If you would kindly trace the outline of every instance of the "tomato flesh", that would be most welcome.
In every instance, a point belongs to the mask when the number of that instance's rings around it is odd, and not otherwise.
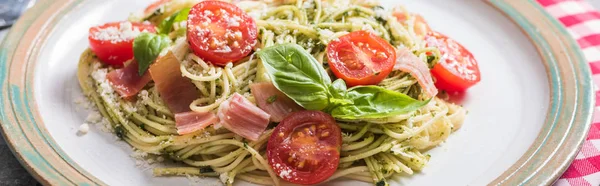
[[[91,50],[95,53],[99,60],[109,65],[112,65],[116,67],[122,67],[123,63],[133,58],[133,41],[137,35],[142,32],[148,32],[155,33],[156,31],[153,25],[149,24],[126,22],[114,22],[89,28],[89,41]]]
[[[232,4],[219,1],[202,1],[194,6],[190,12],[187,23],[187,36],[192,51],[201,58],[215,65],[223,66],[230,62],[235,62],[245,57],[250,53],[257,42],[257,27],[255,21],[240,8]]]
[[[463,46],[454,40],[442,34],[436,32],[432,32],[426,36],[426,46],[431,47],[435,47],[439,49],[442,57],[439,61],[433,68],[431,71],[433,76],[436,80],[435,86],[439,89],[451,92],[461,92],[466,90],[480,81],[480,73],[477,61],[469,51]]]
[[[369,85],[373,85],[377,84],[387,77],[392,70],[395,63],[396,55],[394,47],[381,38],[367,31],[356,31],[350,33],[330,42],[327,48],[328,63],[336,77],[341,78],[345,81],[348,86]]]
[[[341,130],[333,118],[329,115],[320,111],[300,111],[291,114],[284,119],[279,124],[273,131],[267,145],[267,157],[270,165],[277,174],[286,181],[297,184],[305,184],[303,185],[317,184],[326,180],[336,171],[339,163],[340,151],[342,141],[341,134]]]

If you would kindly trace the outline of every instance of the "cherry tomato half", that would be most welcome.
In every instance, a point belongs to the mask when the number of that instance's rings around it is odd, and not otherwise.
[[[435,86],[439,89],[451,92],[462,92],[480,81],[480,73],[476,59],[473,56],[466,48],[454,40],[444,35],[437,32],[432,32],[426,36],[426,46],[431,47],[435,47],[439,49],[442,57],[439,61],[433,68],[431,71],[436,80]]]
[[[220,1],[202,1],[194,6],[191,10],[187,22],[187,37],[191,48],[194,53],[205,60],[210,62],[216,65],[223,66],[230,62],[235,62],[243,58],[249,54],[257,42],[257,27],[255,22],[251,17],[238,7],[232,4]]]
[[[156,32],[154,25],[149,24],[126,22],[113,22],[102,25],[93,27],[89,29],[89,40],[91,49],[101,61],[109,65],[119,67],[123,66],[123,63],[133,58],[133,41],[139,32],[149,32],[153,33]]]
[[[327,48],[328,63],[336,77],[341,78],[345,81],[348,86],[367,85],[376,85],[389,75],[395,63],[396,57],[395,48],[386,41],[370,32],[366,31],[356,31],[350,33],[330,42]]]
[[[291,183],[307,185],[320,183],[328,179],[337,169],[339,163],[341,143],[342,145],[341,130],[335,121],[333,117],[320,111],[300,111],[291,114],[284,119],[279,124],[274,130],[267,144],[267,157],[270,165],[276,173],[283,179]]]

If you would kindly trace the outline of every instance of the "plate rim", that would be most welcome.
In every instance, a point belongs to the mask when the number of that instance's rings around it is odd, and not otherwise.
[[[578,153],[591,125],[595,101],[592,76],[586,60],[578,45],[563,26],[534,0],[487,0],[486,2],[500,11],[518,26],[536,47],[548,74],[550,89],[550,105],[545,123],[533,144],[521,158],[500,176],[490,183],[490,185],[549,185],[556,181],[568,167]],[[43,185],[107,185],[85,170],[67,156],[46,130],[37,109],[33,93],[33,67],[36,62],[40,49],[60,18],[68,13],[86,0],[39,0],[36,5],[26,12],[10,31],[0,48],[0,127],[8,146],[23,166]]]

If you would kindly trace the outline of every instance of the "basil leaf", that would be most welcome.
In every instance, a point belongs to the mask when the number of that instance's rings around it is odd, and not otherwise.
[[[276,87],[285,94],[300,105],[309,110],[323,110],[330,113],[334,118],[351,120],[360,119],[372,119],[383,118],[392,116],[417,110],[428,103],[430,101],[418,101],[402,93],[375,86],[360,86],[348,89],[345,83],[342,79],[338,79],[332,83],[328,75],[320,63],[309,53],[300,46],[295,44],[282,44],[266,48],[258,52],[258,54],[270,78]]]
[[[187,20],[189,15],[190,9],[191,8],[185,8],[167,18],[160,23],[158,27],[158,33],[161,34],[166,34],[168,35],[171,31],[173,27],[173,24],[176,23]]]
[[[346,85],[344,80],[342,79],[338,79],[334,81],[330,87],[330,91],[332,95],[332,96],[329,100],[331,104],[335,106],[353,104],[353,100],[349,99],[347,99],[347,85]]]
[[[159,55],[163,49],[169,46],[171,42],[170,38],[165,35],[158,35],[144,32],[135,38],[133,44],[133,48],[134,56],[138,63],[138,72],[140,76],[142,76]]]
[[[266,70],[276,87],[297,103],[306,109],[311,110],[322,110],[329,106],[329,99],[331,95],[328,88],[331,84],[331,80],[321,64],[309,53],[300,46],[295,44],[282,44],[266,48],[258,52],[258,54],[264,65]]]
[[[344,80],[342,79],[338,79],[334,81],[331,87],[331,89],[333,96],[338,97],[345,97],[345,95],[347,91],[347,86]]]
[[[353,104],[336,106],[329,112],[334,118],[354,120],[355,119],[372,119],[383,118],[414,111],[429,103],[429,100],[425,101],[419,101],[401,93],[376,86],[359,86],[349,89],[348,91],[346,99],[353,100]]]

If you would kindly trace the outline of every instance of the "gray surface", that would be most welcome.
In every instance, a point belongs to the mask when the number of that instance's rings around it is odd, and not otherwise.
[[[7,27],[11,25],[17,20],[24,10],[25,10],[34,3],[35,3],[35,0],[1,0],[0,3],[0,27]]]

